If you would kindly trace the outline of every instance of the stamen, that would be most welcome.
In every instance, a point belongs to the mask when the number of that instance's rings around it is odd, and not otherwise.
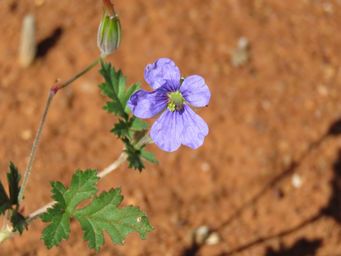
[[[175,91],[177,92],[172,92],[168,94],[169,101],[167,106],[170,111],[173,112],[176,110],[181,110],[185,101],[180,91]]]

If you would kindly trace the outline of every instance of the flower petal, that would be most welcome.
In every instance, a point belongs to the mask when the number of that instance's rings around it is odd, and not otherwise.
[[[136,117],[144,119],[144,118],[148,118],[152,117],[160,112],[166,108],[168,101],[167,92],[164,88],[160,88],[152,92],[148,92],[144,90],[140,90],[134,93],[130,98],[128,102],[128,105],[132,112]]]
[[[205,82],[205,80],[200,76],[196,75],[192,75],[192,76],[187,77],[183,82],[180,88],[180,90],[183,96],[187,102],[196,107],[202,107],[207,106],[210,100],[211,94],[209,89]]]
[[[172,112],[167,109],[156,121],[151,128],[150,135],[155,144],[163,150],[168,152],[172,152],[176,150],[180,147],[181,143],[181,133],[183,129],[183,121],[180,114],[176,111]]]
[[[147,65],[144,72],[145,79],[148,84],[154,89],[156,89],[163,85],[167,80],[173,81],[171,82],[173,83],[180,84],[180,71],[179,69],[173,61],[167,58],[161,58],[152,64]]]
[[[184,110],[182,114],[181,113],[182,118],[183,128],[181,136],[182,144],[187,146],[193,149],[195,149],[199,147],[203,144],[205,136],[207,136],[209,130],[207,125],[205,121],[198,115],[188,106],[184,104]]]

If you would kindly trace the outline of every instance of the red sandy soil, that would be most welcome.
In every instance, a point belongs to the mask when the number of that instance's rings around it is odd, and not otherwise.
[[[115,67],[122,69],[130,82],[143,81],[144,66],[163,56],[174,59],[185,75],[199,74],[206,78],[212,92],[210,107],[198,111],[209,124],[210,132],[203,147],[195,151],[185,148],[173,153],[165,153],[150,145],[161,162],[155,166],[148,164],[146,170],[140,173],[130,170],[124,165],[100,183],[101,190],[121,186],[127,204],[137,204],[148,214],[155,229],[144,242],[135,234],[130,235],[123,247],[106,243],[98,255],[206,256],[245,255],[259,256],[308,255],[334,256],[341,255],[341,135],[341,100],[341,32],[341,1],[315,0],[224,0],[217,1],[191,0],[116,0],[116,8],[121,18],[124,35],[120,50],[110,58]],[[8,161],[12,159],[23,171],[49,88],[56,79],[66,79],[97,57],[96,32],[101,13],[101,0],[61,0],[29,1],[1,0],[0,4],[1,30],[0,51],[0,160],[1,179],[5,178]],[[123,146],[109,132],[115,120],[101,109],[106,99],[99,93],[97,85],[102,79],[95,70],[58,95],[53,104],[25,197],[25,213],[30,213],[50,201],[50,181],[59,180],[67,184],[75,168],[95,168],[102,169],[117,158]],[[73,222],[70,240],[48,251],[40,239],[43,223],[36,220],[21,237],[17,236],[1,245],[0,255],[95,255],[82,239],[79,225]],[[27,13],[33,13],[37,21],[37,39],[40,44],[40,55],[33,65],[25,70],[18,65],[18,49],[22,19]],[[195,247],[191,240],[192,231],[203,224],[216,231],[221,239],[218,244]],[[240,37],[246,37],[250,42],[250,60],[241,67],[231,66],[231,56]],[[292,185],[292,175],[299,175],[303,184],[298,189]]]

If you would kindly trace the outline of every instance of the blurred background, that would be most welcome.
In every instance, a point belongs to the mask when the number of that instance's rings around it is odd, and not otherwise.
[[[126,203],[138,205],[148,214],[155,229],[144,242],[135,234],[130,235],[124,246],[117,246],[107,242],[98,255],[217,256],[233,255],[274,256],[341,255],[341,135],[341,32],[341,0],[295,0],[281,1],[259,0],[218,0],[214,1],[194,0],[116,0],[115,5],[123,26],[123,39],[120,48],[110,59],[115,67],[122,69],[130,84],[138,80],[148,89],[143,77],[144,66],[161,57],[170,57],[178,64],[184,76],[198,73],[205,78],[212,92],[211,106],[197,111],[209,123],[210,131],[203,147],[195,151],[185,148],[173,153],[162,152],[154,146],[149,146],[161,162],[157,166],[150,165],[141,173],[130,170],[125,164],[100,183],[100,188],[121,187]],[[0,175],[4,180],[9,160],[24,169],[38,123],[49,88],[58,79],[65,80],[97,58],[96,34],[102,11],[101,0],[24,0],[0,0],[1,31],[0,50]],[[30,213],[50,201],[50,181],[58,180],[68,184],[73,171],[78,168],[104,168],[117,158],[123,146],[109,132],[114,122],[113,118],[101,109],[105,101],[97,86],[101,81],[99,74],[94,70],[57,96],[51,110],[25,198],[25,213]],[[73,222],[70,240],[62,243],[60,247],[47,250],[40,239],[43,224],[37,220],[22,237],[17,236],[0,246],[0,255],[95,255],[81,238],[81,228]],[[36,39],[38,48],[36,58],[30,66],[23,68],[18,60],[23,18],[32,13],[36,21]]]

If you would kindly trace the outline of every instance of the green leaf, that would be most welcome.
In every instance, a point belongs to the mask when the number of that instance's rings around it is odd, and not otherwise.
[[[127,153],[127,157],[128,163],[129,168],[133,168],[137,170],[142,171],[145,167],[142,161],[141,156],[141,150],[136,148],[131,144],[129,140],[125,139],[123,139],[123,141],[125,144],[125,152]]]
[[[48,225],[43,231],[42,235],[42,239],[47,247],[49,249],[59,244],[63,239],[67,240],[69,236],[70,232],[70,220],[71,216],[67,213],[66,212],[62,213],[60,212],[58,204],[56,204],[53,208],[49,209],[47,213],[43,215],[42,219],[43,221],[49,219],[51,219],[51,224]]]
[[[123,107],[121,105],[118,99],[115,99],[117,98],[113,96],[113,98],[111,98],[112,101],[106,103],[106,105],[102,108],[105,110],[110,113],[112,113],[114,114],[122,117],[125,116],[125,112]],[[108,84],[102,84],[101,83],[100,88],[107,96],[109,95],[104,92],[111,90],[108,88],[110,88]],[[115,95],[114,93],[113,95]]]
[[[117,208],[123,199],[120,189],[112,189],[108,192],[104,192],[94,199],[90,205],[76,212],[75,216],[79,221],[82,227],[84,234],[84,239],[88,241],[89,247],[97,250],[98,251],[104,242],[103,232],[106,231],[110,236],[113,242],[117,244],[123,244],[126,237],[130,232],[138,232],[141,238],[145,239],[147,234],[153,229],[144,213],[137,208],[130,206],[122,208]]]
[[[10,209],[11,207],[11,203],[9,198],[1,181],[0,183],[0,214],[4,214],[6,210]]]
[[[112,132],[118,136],[120,138],[125,138],[129,136],[129,134],[132,123],[129,119],[129,121],[122,120],[118,120],[120,121],[116,123],[114,127],[111,131]]]
[[[84,239],[89,242],[89,247],[98,250],[104,242],[103,232],[106,231],[111,237],[113,242],[121,244],[129,232],[138,232],[143,239],[152,229],[145,214],[137,208],[133,207],[117,208],[123,199],[119,189],[112,190],[101,193],[97,198],[95,195],[97,191],[96,185],[99,179],[95,170],[87,170],[83,172],[78,170],[73,176],[69,189],[59,182],[52,182],[52,196],[56,203],[41,216],[41,220],[50,224],[43,230],[42,239],[48,248],[58,245],[63,240],[69,238],[70,232],[70,223],[71,219],[75,218],[79,221],[84,232]],[[88,205],[80,209],[79,205],[90,200]]]
[[[101,84],[100,87],[103,93],[111,99],[111,102],[108,102],[103,108],[109,112],[110,112],[120,116],[127,119],[127,115],[125,111],[125,107],[120,100],[120,97],[124,96],[125,80],[120,70],[117,73],[110,63],[102,63],[100,72],[105,79],[105,83]]]
[[[12,204],[18,206],[18,196],[20,189],[19,183],[20,179],[20,175],[16,166],[11,162],[10,161],[9,167],[8,174],[7,172],[7,177],[9,189],[9,196],[7,193],[1,181],[0,184],[0,214],[4,214],[7,210],[12,208]]]
[[[103,93],[111,99],[104,107],[105,110],[127,120],[130,109],[127,105],[128,100],[133,93],[141,87],[138,83],[134,84],[128,88],[126,84],[126,79],[123,74],[120,70],[116,72],[114,68],[112,67],[110,63],[102,63],[100,72],[105,79],[105,83],[101,84],[100,87]]]
[[[136,137],[134,136],[136,132],[144,131],[148,128],[148,124],[140,119],[139,119],[135,117],[131,117],[131,118],[127,120],[121,119],[115,124],[113,129],[110,131],[115,134],[120,138],[127,138]]]
[[[141,156],[148,161],[152,163],[158,163],[158,161],[153,153],[145,150],[143,148],[141,151]]]
[[[140,85],[137,83],[134,84],[128,88],[125,95],[121,99],[123,105],[126,106],[125,109],[126,113],[129,113],[130,112],[130,108],[127,105],[127,103],[129,99],[133,93],[140,89]]]
[[[77,205],[81,202],[90,197],[95,195],[97,191],[97,183],[99,179],[97,175],[97,170],[87,170],[83,172],[78,169],[74,175],[73,175],[70,188],[64,192],[64,197],[66,202],[67,208],[66,210],[72,213]]]
[[[79,170],[72,177],[70,188],[66,188],[61,182],[52,182],[52,196],[56,203],[52,208],[49,208],[47,212],[40,217],[45,222],[52,222],[44,230],[42,236],[46,246],[49,248],[59,244],[64,239],[68,239],[70,231],[70,220],[78,204],[87,199],[95,195],[97,191],[96,185],[99,179],[95,170],[87,170],[83,172]]]
[[[16,166],[11,162],[10,161],[9,167],[9,171],[7,174],[7,178],[9,186],[10,201],[12,205],[18,205],[18,197],[20,189],[19,183],[21,178],[18,170]]]
[[[142,131],[148,129],[148,123],[138,118],[134,117],[131,127],[132,130],[137,131]]]
[[[122,73],[120,69],[116,74],[118,86],[118,97],[123,107],[124,106],[125,106],[124,102],[122,100],[125,96],[126,79],[125,78]]]
[[[11,222],[13,226],[13,230],[14,232],[17,231],[21,234],[22,234],[24,229],[27,229],[27,225],[26,218],[21,214],[15,210],[16,211],[13,211],[11,218]]]

